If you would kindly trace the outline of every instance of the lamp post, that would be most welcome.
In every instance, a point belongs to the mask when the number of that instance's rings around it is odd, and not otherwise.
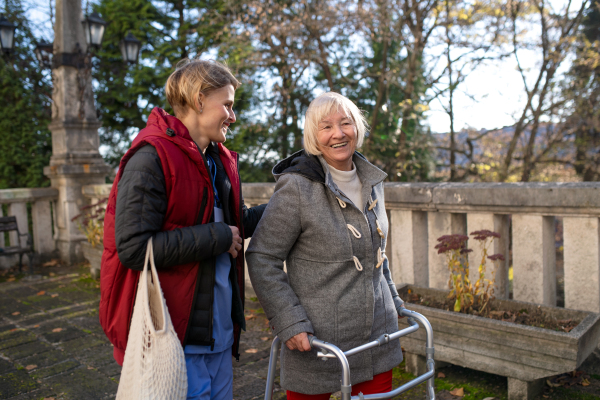
[[[92,46],[97,49],[101,46],[102,41],[106,25],[108,24],[104,21],[98,13],[94,12],[82,21],[86,42],[88,46]]]
[[[119,46],[122,54],[123,60],[128,63],[133,64],[137,63],[141,46],[141,43],[130,31],[122,41],[121,41]]]
[[[42,41],[36,47],[34,51],[37,59],[42,66],[46,68],[51,68],[52,64],[53,50],[53,43],[46,42]]]
[[[14,45],[14,38],[16,26],[8,21],[3,14],[0,14],[0,47],[3,53],[8,55],[13,51]]]
[[[72,219],[87,202],[82,193],[82,185],[103,184],[111,169],[104,161],[99,152],[99,140],[98,129],[101,125],[97,118],[92,87],[91,76],[88,63],[81,61],[85,54],[86,35],[82,21],[82,13],[81,0],[56,0],[55,7],[56,11],[55,18],[52,68],[53,86],[52,119],[49,128],[52,133],[52,155],[49,166],[44,168],[44,174],[50,178],[52,186],[57,188],[59,193],[54,215],[56,228],[55,232],[56,244],[62,259],[69,263],[75,263],[83,259],[79,243],[85,239]],[[92,14],[87,18],[91,45],[99,36],[101,40],[104,29],[95,27],[91,24]]]

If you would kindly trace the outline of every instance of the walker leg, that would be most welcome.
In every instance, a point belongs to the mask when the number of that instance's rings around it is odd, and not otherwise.
[[[271,400],[272,398],[274,383],[275,376],[280,345],[280,339],[276,336],[274,339],[271,347],[267,380],[264,400]]]

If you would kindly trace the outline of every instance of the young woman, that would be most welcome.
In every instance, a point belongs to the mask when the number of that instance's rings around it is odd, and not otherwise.
[[[139,273],[143,268],[148,238],[152,238],[155,259],[168,309],[175,329],[184,348],[188,374],[188,399],[232,399],[232,355],[239,359],[238,351],[240,331],[245,328],[244,309],[244,271],[243,238],[251,236],[264,210],[264,205],[248,209],[242,200],[237,154],[223,147],[229,126],[237,120],[233,108],[235,91],[240,84],[225,65],[214,61],[183,60],[166,82],[166,97],[176,116],[172,116],[156,107],[149,116],[146,128],[140,131],[122,160],[107,204],[101,276],[100,319],[105,332],[113,344],[115,358],[121,365],[125,351]]]

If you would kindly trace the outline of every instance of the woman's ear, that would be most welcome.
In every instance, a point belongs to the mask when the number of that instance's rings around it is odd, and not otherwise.
[[[198,99],[197,97],[195,107],[197,111],[197,112],[201,113],[203,112],[203,108],[205,97],[203,93],[201,93],[198,95]]]

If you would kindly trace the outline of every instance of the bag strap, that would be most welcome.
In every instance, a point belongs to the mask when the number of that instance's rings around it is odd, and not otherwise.
[[[164,332],[168,325],[167,321],[168,315],[166,309],[164,297],[160,284],[154,258],[152,237],[150,237],[148,241],[143,272],[141,278],[140,278],[143,283],[142,288],[142,298],[143,304],[146,309],[145,316],[147,319],[147,325],[153,334],[157,332]],[[160,310],[154,310],[162,315],[163,328],[157,331],[152,320],[151,315],[148,287],[151,283],[148,279],[148,266],[150,260],[150,269],[155,290],[160,297]]]

